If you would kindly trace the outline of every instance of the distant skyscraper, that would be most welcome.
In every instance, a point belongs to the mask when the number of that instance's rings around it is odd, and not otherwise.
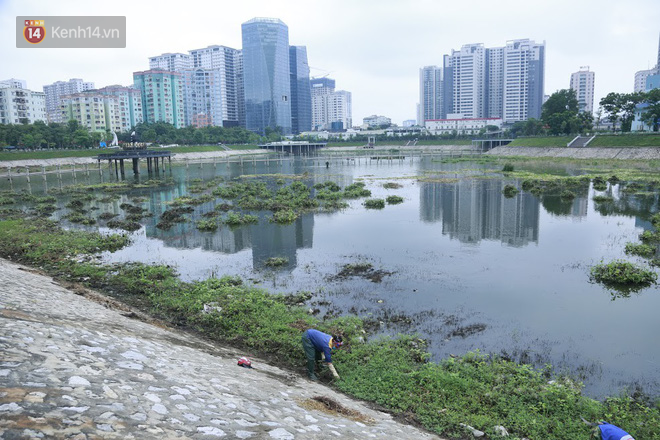
[[[305,46],[290,46],[290,70],[291,104],[292,132],[295,134],[311,130],[312,122],[312,110],[310,82],[310,71],[307,56],[307,51]]]
[[[267,127],[280,127],[283,134],[287,135],[292,133],[291,120],[291,98],[289,48],[288,28],[280,19],[266,18],[255,18],[242,24],[243,63],[246,116],[246,125],[247,129],[264,135]]]
[[[177,128],[182,128],[185,124],[182,79],[182,74],[176,72],[160,70],[149,70],[142,72],[134,72],[133,76],[135,87],[140,90],[142,99],[143,119],[144,123],[152,123],[160,121],[166,122],[173,125]]]
[[[589,70],[588,66],[584,67],[581,67],[579,71],[571,74],[570,84],[570,88],[574,90],[578,101],[579,111],[593,113],[594,90],[595,78],[595,73]]]
[[[424,122],[428,120],[443,119],[446,115],[443,104],[443,69],[436,66],[426,66],[420,69],[420,114],[418,118],[420,125],[424,125]]]
[[[49,122],[63,123],[68,121],[62,119],[63,115],[61,107],[61,96],[79,93],[88,90],[94,89],[94,82],[85,82],[81,79],[75,78],[68,81],[58,81],[52,84],[43,86],[43,88],[46,98],[46,104]]]

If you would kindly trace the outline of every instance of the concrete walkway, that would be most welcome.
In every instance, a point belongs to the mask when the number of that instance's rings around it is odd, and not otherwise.
[[[247,439],[429,439],[437,437],[410,426],[397,423],[387,414],[373,410],[324,386],[253,359],[254,370],[237,367],[237,360],[242,354],[230,349],[214,346],[200,339],[135,319],[136,314],[112,300],[87,290],[69,291],[51,279],[4,260],[0,260],[0,439],[46,438],[51,439],[205,439],[210,438]],[[345,415],[327,409],[313,397],[330,399],[352,412]]]

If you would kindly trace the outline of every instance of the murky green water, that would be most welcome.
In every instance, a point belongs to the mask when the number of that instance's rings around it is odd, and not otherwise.
[[[660,394],[660,345],[656,340],[660,329],[660,289],[652,287],[622,298],[589,280],[589,268],[596,263],[621,258],[636,261],[624,255],[625,242],[637,242],[638,233],[651,228],[648,218],[659,209],[657,196],[622,195],[615,186],[609,190],[617,202],[605,210],[592,202],[593,189],[583,190],[572,202],[564,202],[557,196],[535,196],[524,192],[509,200],[500,193],[505,184],[517,182],[496,177],[483,166],[469,163],[445,164],[429,159],[409,158],[389,161],[333,160],[326,168],[325,159],[258,163],[175,166],[170,173],[176,183],[165,188],[134,190],[129,196],[146,196],[148,208],[158,215],[143,222],[146,226],[134,234],[134,244],[104,258],[108,261],[139,261],[174,265],[185,280],[233,273],[276,292],[314,291],[311,307],[320,309],[320,314],[353,313],[377,319],[383,332],[418,332],[431,341],[431,349],[436,358],[478,349],[541,365],[548,363],[579,376],[586,383],[586,394],[598,397],[618,393],[623,387],[639,386],[652,395]],[[403,196],[404,204],[387,206],[382,210],[366,210],[357,199],[343,212],[304,214],[294,224],[283,226],[268,222],[269,213],[259,213],[259,224],[235,229],[224,226],[214,233],[198,231],[193,224],[217,204],[217,200],[196,207],[190,221],[165,232],[154,227],[168,202],[187,193],[193,179],[231,178],[244,174],[276,174],[308,174],[304,181],[307,185],[333,180],[342,187],[363,178],[374,197]],[[359,277],[335,278],[344,264],[366,262],[390,274],[377,283]],[[48,176],[46,180],[34,175],[28,189],[35,193],[71,183],[71,176]],[[77,183],[91,183],[115,178],[106,171],[77,174]],[[263,265],[269,257],[286,257],[289,264],[276,271]],[[100,210],[121,213],[119,206],[127,197],[108,204],[93,202]],[[15,178],[11,183],[15,190],[28,188],[25,178]],[[392,180],[404,186],[399,189],[385,189],[381,184]],[[423,176],[434,181],[418,181]]]

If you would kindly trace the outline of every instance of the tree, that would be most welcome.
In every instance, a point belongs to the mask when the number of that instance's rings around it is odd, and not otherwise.
[[[541,119],[549,128],[550,134],[556,135],[563,134],[570,134],[582,131],[583,125],[579,116],[579,109],[575,91],[571,89],[562,89],[552,94],[543,106]]]
[[[651,90],[645,94],[644,101],[647,105],[642,114],[641,118],[643,122],[652,127],[652,130],[657,132],[659,130],[660,122],[660,89],[656,88]]]
[[[621,122],[621,131],[629,131],[634,117],[635,108],[644,98],[644,94],[639,92],[629,93],[630,94],[611,92],[600,100],[600,105],[607,114],[609,119],[613,125],[613,131],[616,132],[616,123],[619,119]]]

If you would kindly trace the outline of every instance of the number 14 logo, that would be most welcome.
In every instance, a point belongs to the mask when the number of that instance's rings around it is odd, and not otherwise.
[[[42,42],[46,35],[46,32],[44,24],[44,20],[25,20],[24,25],[25,25],[23,33],[24,38],[31,44],[36,44]]]

